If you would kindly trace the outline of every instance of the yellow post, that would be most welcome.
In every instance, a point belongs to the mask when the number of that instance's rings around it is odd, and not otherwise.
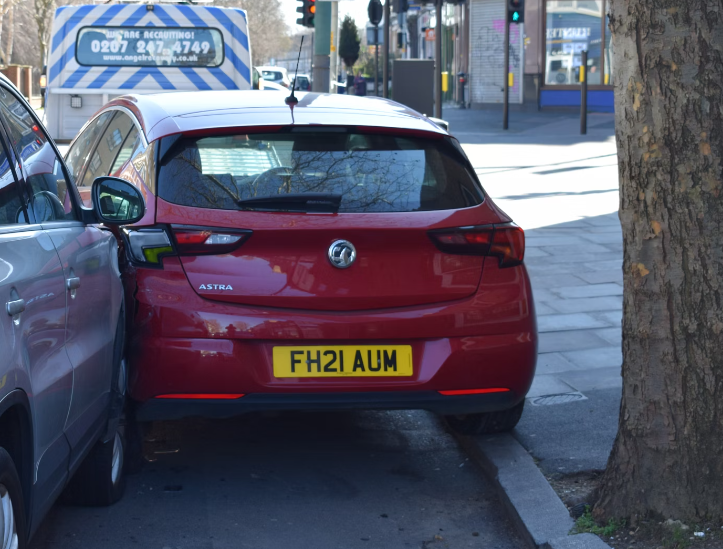
[[[510,72],[508,74],[508,85],[509,87],[513,87],[514,85],[514,73]]]
[[[442,75],[442,92],[447,92],[449,87],[449,81],[448,83],[449,77],[449,72],[443,70]]]
[[[585,81],[585,69],[587,69],[583,66],[580,66],[579,79],[579,80],[581,83]]]

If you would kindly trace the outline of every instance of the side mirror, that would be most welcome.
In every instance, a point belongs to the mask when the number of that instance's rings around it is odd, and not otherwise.
[[[92,199],[95,213],[99,221],[106,224],[119,225],[133,224],[142,219],[145,213],[145,202],[141,193],[134,185],[120,178],[103,176],[95,179],[92,185]]]

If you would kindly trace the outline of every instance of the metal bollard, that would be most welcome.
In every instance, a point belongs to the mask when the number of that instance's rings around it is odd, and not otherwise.
[[[587,60],[588,52],[584,50],[581,55],[580,77],[581,89],[581,104],[580,133],[584,136],[587,132],[587,73],[586,75],[587,67]]]

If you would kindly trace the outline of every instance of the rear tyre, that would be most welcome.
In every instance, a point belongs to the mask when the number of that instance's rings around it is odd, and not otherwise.
[[[125,403],[125,396],[127,381],[127,371],[125,358],[125,319],[124,312],[122,309],[118,321],[113,353],[113,363],[111,393],[111,400],[109,411],[108,429],[102,439],[98,441],[84,460],[66,488],[63,500],[72,504],[90,506],[109,506],[121,499],[125,489],[125,427],[122,416]]]
[[[10,456],[4,449],[0,447],[0,549],[26,549],[26,521],[21,484],[15,465]]]
[[[467,435],[486,434],[492,434],[506,432],[511,430],[516,426],[522,415],[525,401],[523,400],[516,406],[507,410],[484,413],[448,416],[445,416],[447,423],[452,430],[458,433]]]
[[[124,493],[126,482],[124,468],[124,439],[122,428],[118,428],[112,439],[106,442],[98,441],[73,477],[66,489],[64,500],[71,504],[89,506],[109,506],[120,500]]]

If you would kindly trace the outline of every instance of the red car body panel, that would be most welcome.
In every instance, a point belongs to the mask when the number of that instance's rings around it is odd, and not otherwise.
[[[483,287],[472,298],[436,305],[348,313],[328,312],[301,312],[289,309],[241,306],[207,301],[193,292],[177,258],[165,258],[163,270],[138,269],[136,273],[138,288],[131,362],[134,366],[130,385],[131,397],[142,402],[163,394],[290,392],[308,392],[477,389],[483,387],[508,387],[519,399],[528,391],[533,376],[537,349],[535,318],[528,279],[524,266],[501,269],[492,261],[485,262]],[[414,364],[414,378],[273,378],[270,352],[274,345],[297,345],[301,343],[310,345],[363,343],[368,344],[412,344]]]
[[[511,220],[487,197],[480,205],[463,209],[396,213],[360,213],[318,214],[239,211],[196,208],[169,203],[156,195],[155,165],[147,171],[152,181],[134,180],[146,197],[147,215],[137,226],[156,225],[167,227],[181,225],[252,230],[252,236],[233,252],[222,255],[165,257],[162,270],[130,265],[124,274],[128,299],[132,304],[129,394],[139,404],[140,418],[153,419],[205,412],[180,399],[185,411],[164,412],[165,395],[223,395],[235,398],[228,414],[244,412],[243,403],[261,395],[276,397],[308,395],[413,394],[440,396],[438,392],[498,388],[507,390],[504,400],[491,398],[491,409],[509,408],[524,398],[534,375],[537,351],[537,332],[531,289],[524,265],[501,268],[498,258],[444,253],[431,242],[428,230],[507,223]],[[120,97],[108,105],[125,107],[135,114],[156,153],[160,138],[177,134],[194,135],[272,131],[274,127],[292,125],[334,125],[445,138],[448,134],[421,115],[388,100],[299,93],[299,104],[292,108],[285,105],[281,94],[254,92],[181,93]],[[271,349],[281,345],[355,345],[411,345],[413,360],[412,377],[274,378]],[[359,257],[351,270],[333,269],[326,256],[330,243],[339,238],[355,242]],[[483,404],[469,396],[442,396],[450,402],[468,402],[467,413]],[[388,401],[379,407],[405,407],[405,403]],[[200,287],[231,286],[233,291]],[[330,405],[343,407],[343,400],[332,400]],[[449,410],[436,404],[418,406]]]

